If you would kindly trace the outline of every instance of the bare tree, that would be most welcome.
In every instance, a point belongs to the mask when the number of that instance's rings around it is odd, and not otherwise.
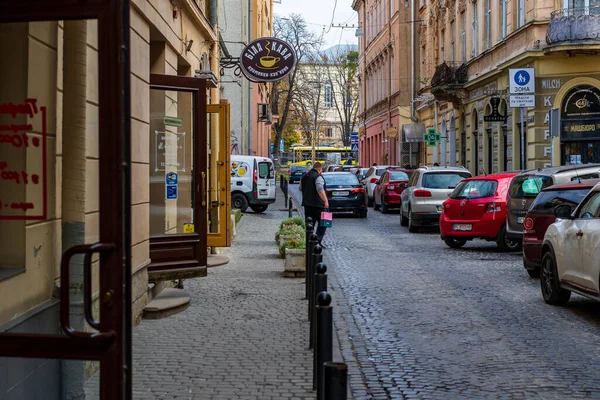
[[[358,88],[356,76],[358,69],[358,52],[354,50],[348,51],[338,50],[337,54],[333,54],[334,59],[328,61],[329,68],[327,68],[328,78],[333,88],[333,103],[339,117],[340,123],[342,127],[342,140],[345,146],[350,146],[350,133],[354,130],[357,121],[358,103]]]
[[[274,22],[274,36],[288,43],[294,49],[298,61],[307,55],[311,53],[321,45],[322,39],[309,30],[303,17],[298,14],[292,14],[287,18],[281,18],[276,16]],[[272,125],[275,134],[273,136],[274,141],[273,146],[275,157],[278,161],[281,158],[279,146],[286,124],[290,116],[290,107],[293,101],[297,96],[298,89],[296,85],[300,62],[297,62],[292,72],[284,79],[273,84],[272,88],[271,105],[273,114],[279,114],[279,120]]]

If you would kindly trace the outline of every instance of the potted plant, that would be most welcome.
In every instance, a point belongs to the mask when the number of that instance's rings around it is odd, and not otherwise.
[[[282,252],[285,258],[284,265],[284,271],[283,275],[286,277],[305,277],[305,243],[303,239],[300,240],[293,238],[283,242],[280,246],[280,253]]]

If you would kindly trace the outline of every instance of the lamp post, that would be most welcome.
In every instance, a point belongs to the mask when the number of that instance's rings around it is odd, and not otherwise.
[[[315,145],[316,139],[315,141],[316,134],[318,127],[317,125],[318,121],[318,112],[320,97],[320,92],[321,84],[318,80],[313,83],[313,88],[317,90],[317,96],[315,104],[314,117],[314,126],[312,130],[311,138],[312,144],[312,165],[314,166],[316,159],[316,150]]]

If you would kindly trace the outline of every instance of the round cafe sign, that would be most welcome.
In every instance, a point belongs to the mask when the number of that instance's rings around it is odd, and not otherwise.
[[[263,37],[250,42],[243,50],[240,59],[240,66],[243,73],[250,81],[257,82],[272,82],[280,80],[291,73],[296,62],[296,54],[289,44],[279,39],[271,37]]]

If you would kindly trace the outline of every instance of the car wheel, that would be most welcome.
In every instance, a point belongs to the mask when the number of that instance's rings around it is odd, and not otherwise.
[[[381,198],[381,211],[383,214],[387,214],[389,212],[389,208],[385,203],[382,197]]]
[[[244,194],[239,193],[235,193],[237,194],[232,195],[232,208],[240,209],[242,212],[246,212],[247,209],[249,205],[247,199]]]
[[[443,239],[448,247],[456,249],[461,248],[466,244],[466,240],[461,240],[450,238]]]
[[[409,232],[413,233],[417,233],[419,230],[419,229],[416,225],[415,227],[414,221],[413,214],[410,207],[408,209],[408,224],[407,222]]]
[[[253,212],[257,213],[261,213],[267,210],[268,206],[269,205],[251,205],[250,208],[251,208]]]
[[[552,305],[566,305],[570,298],[571,292],[560,287],[560,282],[558,276],[555,257],[552,251],[548,251],[543,256],[542,261],[540,281],[542,293],[545,302]]]
[[[367,206],[369,207],[373,207],[374,205],[374,199],[368,196],[367,197]]]
[[[361,209],[360,209],[355,212],[355,214],[360,218],[366,218],[367,216],[367,210]]]
[[[522,242],[517,240],[512,240],[507,237],[506,231],[506,227],[507,226],[503,225],[500,230],[497,237],[497,244],[499,248],[504,251],[517,251],[521,250]]]
[[[400,203],[400,225],[403,226],[407,226],[408,224],[408,218],[404,216],[402,209],[402,205]]]

